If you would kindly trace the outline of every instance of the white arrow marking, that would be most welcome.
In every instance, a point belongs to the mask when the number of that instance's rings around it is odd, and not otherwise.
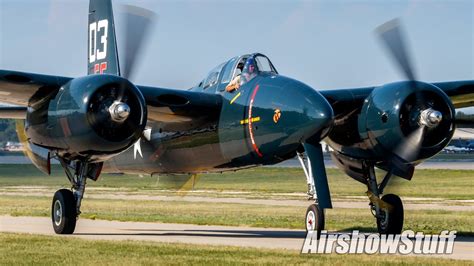
[[[140,143],[141,139],[140,138],[134,145],[134,157],[135,161],[137,157],[137,151],[142,159],[143,157]]]

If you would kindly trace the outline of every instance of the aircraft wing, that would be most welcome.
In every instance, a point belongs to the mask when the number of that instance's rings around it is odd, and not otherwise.
[[[318,91],[326,98],[333,108],[335,116],[336,122],[339,117],[344,117],[351,112],[355,112],[362,107],[364,100],[368,97],[375,87],[367,87],[363,88],[341,89],[328,90],[324,90]]]
[[[146,100],[148,112],[148,119],[156,121],[173,123],[193,120],[200,117],[206,117],[210,114],[217,114],[221,103],[221,97],[218,95],[195,92],[185,90],[171,89],[143,86],[137,86],[144,96]],[[51,91],[57,89],[72,80],[72,78],[56,76],[36,74],[5,70],[0,70],[0,102],[18,105],[14,107],[0,107],[0,118],[20,119],[25,117],[26,113],[26,108],[31,97],[35,95],[41,97],[41,94],[47,95]]]
[[[169,127],[175,125],[177,129],[183,126],[188,126],[193,123],[185,123],[188,122],[202,120],[208,120],[209,117],[214,117],[219,115],[221,107],[222,99],[220,95],[196,92],[185,90],[181,90],[161,88],[145,86],[137,86],[144,96],[146,101],[149,120],[166,123]]]
[[[5,70],[0,70],[0,102],[8,103],[26,107],[30,98],[36,93],[40,93],[42,91],[50,91],[58,88],[70,81],[73,78],[36,74]]]
[[[326,90],[319,91],[329,102],[333,106],[336,117],[349,113],[362,106],[363,102],[376,87],[367,87],[363,88],[342,89]],[[469,107],[474,106],[474,79],[469,81],[457,81],[433,83],[436,86],[445,92],[450,98],[453,103],[455,108]]]
[[[470,81],[454,81],[450,82],[432,83],[436,86],[442,89],[450,98],[453,103],[455,108],[459,108],[468,107],[474,106],[474,81],[472,80]]]

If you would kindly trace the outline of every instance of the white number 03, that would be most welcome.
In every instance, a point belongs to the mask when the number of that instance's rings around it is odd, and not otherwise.
[[[108,26],[108,20],[104,19],[97,22],[91,23],[89,27],[89,62],[92,63],[97,60],[101,60],[106,58],[107,52],[107,48]],[[102,45],[103,49],[102,51],[97,48],[98,38],[97,40],[98,32],[100,32],[100,42]]]

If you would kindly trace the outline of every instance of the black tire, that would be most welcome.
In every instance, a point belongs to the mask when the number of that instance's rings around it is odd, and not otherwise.
[[[324,212],[317,204],[311,204],[307,209],[305,219],[305,223],[306,233],[310,230],[316,230],[317,232],[317,239],[319,239],[321,234],[321,231],[324,230],[325,223],[325,219]]]
[[[54,231],[58,234],[72,234],[75,230],[77,218],[76,201],[74,195],[72,191],[67,189],[62,189],[57,191],[54,195],[52,203],[51,211],[51,215]]]
[[[382,201],[386,202],[392,206],[391,211],[383,210],[386,216],[387,212],[389,217],[377,218],[377,224],[378,232],[382,235],[401,234],[403,226],[404,220],[404,211],[403,204],[399,196],[392,194],[387,194],[382,197]]]

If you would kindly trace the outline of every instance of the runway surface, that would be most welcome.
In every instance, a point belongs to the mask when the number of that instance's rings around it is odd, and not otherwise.
[[[213,226],[206,226],[183,224],[148,223],[138,222],[124,222],[80,219],[76,228],[76,233],[72,236],[62,236],[98,240],[112,240],[117,241],[124,240],[147,241],[196,244],[218,245],[263,248],[297,250],[301,250],[306,235],[303,230],[277,229],[265,229],[245,227]],[[46,235],[55,235],[52,228],[50,218],[36,217],[22,217],[0,216],[0,232],[26,233]],[[455,259],[474,260],[474,237],[467,237],[457,236],[453,254],[438,256]]]

